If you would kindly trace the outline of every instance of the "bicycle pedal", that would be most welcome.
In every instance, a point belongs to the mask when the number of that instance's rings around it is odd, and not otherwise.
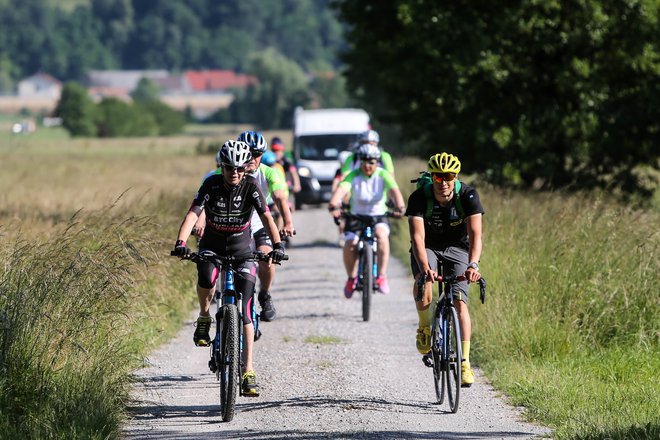
[[[257,330],[254,335],[254,341],[256,341],[260,339],[262,335],[262,332],[259,330]]]
[[[218,369],[216,364],[214,360],[212,359],[210,360],[209,360],[208,364],[210,371],[214,373],[217,372]]]
[[[433,361],[429,353],[425,355],[423,355],[422,360],[425,366],[430,368],[433,367]]]

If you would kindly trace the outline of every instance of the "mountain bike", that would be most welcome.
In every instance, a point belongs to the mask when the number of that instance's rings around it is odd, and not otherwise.
[[[374,216],[353,214],[348,212],[342,212],[341,217],[345,218],[347,221],[354,220],[358,221],[360,225],[358,235],[359,239],[357,244],[358,258],[358,277],[356,289],[362,293],[362,315],[363,321],[369,321],[370,317],[371,303],[371,296],[377,290],[376,279],[378,275],[377,252],[377,242],[374,231],[376,222],[380,216]],[[394,217],[394,213],[386,212],[385,217]],[[338,225],[338,219],[334,220]]]
[[[452,413],[458,412],[461,383],[461,373],[462,353],[460,325],[456,308],[453,302],[452,281],[465,281],[465,275],[454,275],[452,276],[440,276],[436,279],[440,284],[441,293],[433,312],[431,331],[431,351],[422,358],[425,365],[433,369],[434,381],[437,403],[442,405],[446,394],[448,399],[449,406]],[[421,276],[417,283],[417,301],[421,300],[424,289],[425,278]],[[480,288],[480,300],[484,304],[485,298],[486,281],[483,277],[478,281]]]
[[[262,252],[255,252],[251,256],[243,258],[218,255],[211,251],[205,250],[198,253],[192,252],[180,258],[194,262],[210,262],[218,268],[222,280],[221,289],[216,289],[215,295],[216,311],[215,319],[216,323],[216,334],[210,346],[210,353],[209,368],[220,382],[220,408],[223,421],[228,422],[233,419],[235,411],[235,403],[237,392],[242,395],[240,381],[244,373],[243,352],[243,321],[242,310],[243,293],[236,290],[234,281],[236,274],[236,268],[245,262],[252,261],[266,261],[270,258]],[[253,305],[251,312],[252,321],[255,328],[255,340],[259,338],[260,332],[258,328],[259,320]],[[286,254],[282,260],[288,260]]]

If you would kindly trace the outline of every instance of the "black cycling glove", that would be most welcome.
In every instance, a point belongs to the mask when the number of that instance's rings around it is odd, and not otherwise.
[[[185,242],[181,240],[177,240],[175,244],[174,250],[171,253],[171,255],[180,257],[184,257],[188,255],[190,253],[190,249],[187,248]]]
[[[273,247],[273,251],[269,252],[269,256],[274,264],[279,264],[286,256],[284,252],[284,247],[283,245],[280,241],[279,243],[275,243]]]

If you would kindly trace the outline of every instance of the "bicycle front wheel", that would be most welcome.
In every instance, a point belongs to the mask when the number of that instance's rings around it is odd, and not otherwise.
[[[448,401],[452,413],[456,413],[458,409],[461,385],[461,370],[462,354],[460,330],[460,325],[456,309],[451,307],[445,317],[447,329],[446,336],[447,337],[446,346],[447,351],[446,358],[445,372]]]
[[[433,365],[433,371],[434,381],[437,403],[442,404],[444,400],[445,392],[445,384],[443,380],[443,375],[442,352],[443,348],[442,325],[439,312],[439,305],[434,314],[434,317],[432,322],[431,349],[431,353]]]
[[[222,306],[222,325],[221,362],[218,366],[220,370],[220,396],[222,420],[227,423],[233,419],[235,411],[235,402],[239,387],[239,363],[240,343],[238,310],[235,304],[227,304]]]
[[[374,281],[373,276],[373,254],[372,245],[365,241],[364,244],[362,258],[363,258],[362,265],[362,276],[363,280],[362,287],[362,311],[363,321],[369,321],[370,317],[370,312],[371,298],[373,291],[373,285]]]

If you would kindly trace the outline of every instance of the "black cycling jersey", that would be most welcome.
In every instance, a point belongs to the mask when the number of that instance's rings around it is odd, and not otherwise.
[[[433,200],[433,209],[430,217],[426,218],[427,200],[425,189],[421,187],[410,195],[405,216],[424,217],[425,237],[425,247],[434,250],[444,250],[450,246],[454,246],[469,250],[469,243],[465,220],[458,214],[453,197],[447,207],[441,206],[437,200]],[[481,204],[477,191],[472,187],[461,182],[460,198],[465,217],[477,214],[484,214],[484,210]]]
[[[252,253],[250,231],[250,221],[253,209],[260,215],[268,211],[266,200],[255,179],[247,175],[237,186],[233,187],[226,184],[221,174],[215,174],[208,177],[203,183],[193,201],[191,208],[196,206],[204,209],[206,216],[206,225],[204,235],[200,243],[200,249],[208,249],[222,255],[246,256]]]

